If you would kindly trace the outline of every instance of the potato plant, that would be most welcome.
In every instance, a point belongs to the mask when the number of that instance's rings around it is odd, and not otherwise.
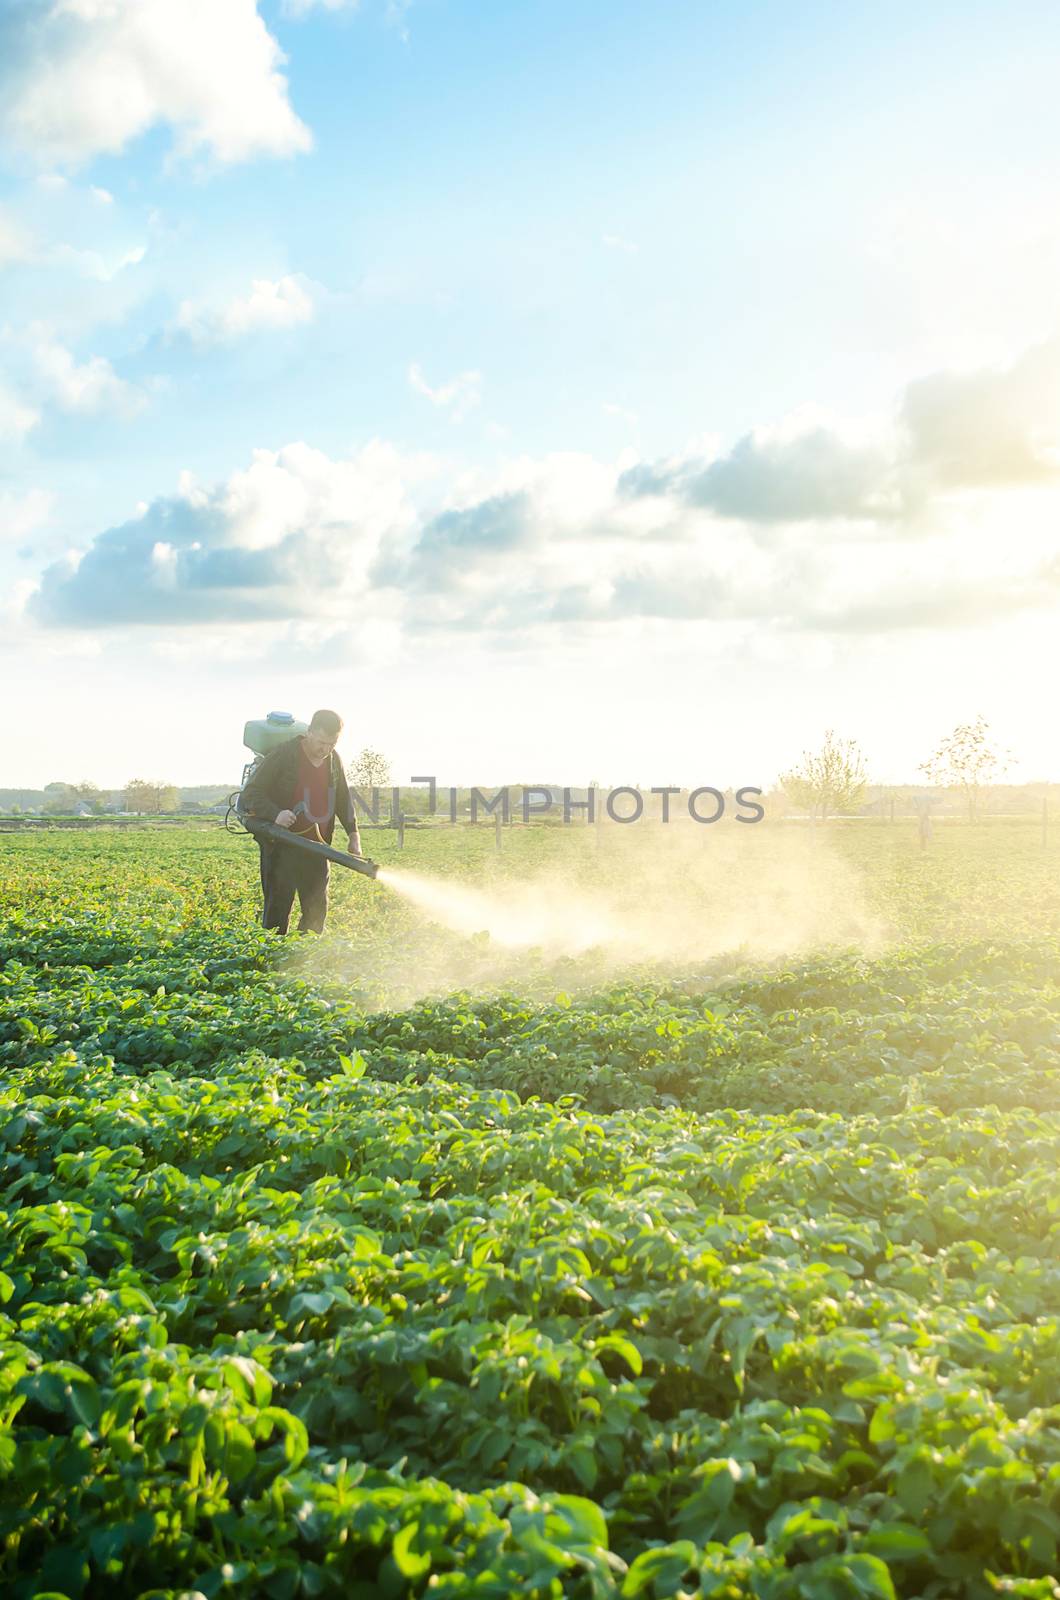
[[[874,955],[841,944],[782,956],[634,966],[527,951],[497,984],[481,979],[482,939],[457,940],[382,894],[340,883],[328,936],[286,943],[256,928],[254,857],[218,829],[5,839],[0,903],[0,1591],[14,1600],[333,1596],[754,1597],[758,1600],[1056,1600],[1060,1593],[1060,915],[1050,862],[1013,832],[968,831],[926,861],[897,829],[839,839],[895,937]],[[587,881],[622,862],[590,839],[528,830],[499,861],[467,830],[409,837],[408,865],[488,886],[514,880],[551,849]],[[463,963],[462,986],[429,981]]]

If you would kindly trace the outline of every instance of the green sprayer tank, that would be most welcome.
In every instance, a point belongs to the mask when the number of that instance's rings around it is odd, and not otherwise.
[[[308,731],[308,724],[296,719],[291,713],[271,711],[265,718],[246,721],[244,728],[244,743],[253,753],[253,758],[244,767],[239,789],[234,792],[229,801],[229,818],[234,814],[241,821],[245,820],[242,802],[242,793],[254,772],[268,753],[277,747]]]
[[[279,745],[308,732],[308,725],[294,718],[291,713],[271,711],[266,718],[248,721],[245,725],[243,743],[257,756],[264,756]]]

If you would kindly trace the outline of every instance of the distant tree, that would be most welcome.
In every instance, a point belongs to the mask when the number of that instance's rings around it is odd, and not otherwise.
[[[127,784],[124,791],[125,808],[129,811],[154,814],[177,811],[179,804],[179,792],[175,786],[163,782],[134,779]]]
[[[365,747],[348,766],[347,777],[357,788],[385,787],[391,783],[391,767],[385,756],[379,752]]]
[[[47,815],[64,815],[72,812],[79,796],[75,785],[63,782],[50,782],[44,789],[45,799],[41,810]]]
[[[126,784],[124,792],[125,809],[130,812],[152,812],[156,810],[155,785],[143,779],[133,779]]]
[[[864,758],[856,742],[852,740],[837,740],[833,731],[827,730],[822,748],[816,754],[805,750],[799,765],[780,776],[780,784],[791,802],[824,819],[830,814],[853,810],[861,803],[866,785]]]
[[[919,767],[932,782],[961,790],[968,806],[969,818],[973,822],[977,820],[983,786],[1004,771],[1012,757],[1012,752],[996,749],[989,741],[987,720],[980,714],[973,723],[957,726],[939,745],[931,757]]]

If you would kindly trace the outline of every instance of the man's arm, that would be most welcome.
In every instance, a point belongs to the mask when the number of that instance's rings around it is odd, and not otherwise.
[[[362,850],[358,824],[342,763],[336,757],[336,815],[348,834],[348,840],[351,852],[358,855],[362,854]]]
[[[264,757],[242,791],[241,808],[250,815],[269,822],[275,822],[277,818],[287,808],[274,798],[275,786],[284,764],[282,760],[283,746],[279,746]]]

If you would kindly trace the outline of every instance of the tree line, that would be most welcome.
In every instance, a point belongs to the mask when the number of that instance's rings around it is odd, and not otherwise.
[[[854,738],[839,739],[834,730],[827,730],[822,746],[817,751],[804,751],[800,761],[778,778],[778,788],[787,802],[819,819],[856,811],[863,801],[869,781],[863,752]],[[973,722],[957,725],[918,767],[929,783],[959,791],[972,822],[979,816],[983,789],[1005,771],[1013,753],[999,748],[992,741],[986,719],[980,714]],[[97,815],[119,803],[126,812],[154,815],[172,813],[183,808],[179,788],[168,781],[133,778],[113,796],[87,780],[77,784],[57,782],[46,785],[45,814],[66,815],[83,808]],[[362,790],[387,787],[392,781],[390,764],[383,753],[366,747],[346,766],[349,783]]]

